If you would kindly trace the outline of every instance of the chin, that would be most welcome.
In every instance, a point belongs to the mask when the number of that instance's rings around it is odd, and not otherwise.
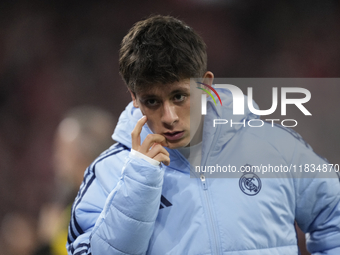
[[[168,142],[168,148],[171,149],[176,149],[188,146],[189,144],[189,142],[185,141],[182,140],[182,141],[175,142],[173,143],[169,141]]]

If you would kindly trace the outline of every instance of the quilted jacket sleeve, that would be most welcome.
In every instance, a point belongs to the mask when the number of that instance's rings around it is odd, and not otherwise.
[[[296,220],[299,226],[306,234],[307,249],[314,255],[319,255],[323,254],[332,255],[340,254],[340,189],[339,174],[333,170],[329,173],[330,167],[327,161],[315,154],[310,148],[306,148],[304,144],[298,143],[294,153],[294,159],[292,163],[298,166],[298,169],[303,171],[295,178],[296,198]]]
[[[71,237],[68,246],[68,252],[73,255],[88,254],[96,255],[127,254],[145,254],[153,231],[155,221],[159,210],[164,171],[161,166],[154,166],[143,159],[135,159],[128,158],[122,170],[121,176],[113,190],[107,193],[100,183],[99,178],[95,176],[92,183],[86,191],[84,197],[74,211],[74,220],[71,220],[69,232]]]

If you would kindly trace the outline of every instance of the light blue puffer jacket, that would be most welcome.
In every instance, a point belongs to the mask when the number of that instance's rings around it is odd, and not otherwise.
[[[285,173],[284,179],[279,172],[276,178],[268,178],[260,173],[244,176],[242,172],[233,173],[232,178],[192,178],[188,161],[176,150],[169,150],[171,162],[169,166],[153,166],[142,159],[133,159],[129,157],[131,142],[130,134],[141,115],[140,111],[130,103],[121,116],[112,138],[119,142],[106,151],[86,170],[83,183],[73,205],[67,248],[69,254],[77,255],[84,254],[100,255],[123,254],[172,254],[176,255],[199,254],[271,255],[298,254],[297,238],[294,226],[294,220],[308,236],[307,247],[312,254],[340,255],[340,187],[339,180],[333,172],[333,178],[319,178],[320,173]],[[214,118],[233,119],[240,122],[244,118],[249,119],[257,117],[249,113],[245,116],[232,117],[231,95],[227,90],[218,90],[223,102],[223,107],[219,108],[208,102],[208,112],[205,118],[202,154],[202,163],[207,165],[236,166],[238,170],[243,166],[258,166],[262,165],[285,166],[311,164],[326,164],[296,133],[267,123],[261,128],[223,125],[211,126]],[[144,125],[141,135],[142,142],[151,131]],[[223,173],[221,177],[228,177],[228,173]],[[211,177],[209,173],[204,173],[205,177]]]

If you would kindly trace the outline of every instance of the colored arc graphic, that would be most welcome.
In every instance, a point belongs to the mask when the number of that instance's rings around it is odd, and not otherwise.
[[[210,95],[213,100],[215,104],[216,105],[217,105],[216,101],[211,93],[212,92],[210,92],[206,89],[198,87],[197,88],[202,90],[208,94]]]
[[[207,87],[215,93],[219,100],[222,106],[222,102],[219,95],[215,89],[211,86],[204,83],[198,82],[196,83],[201,84]],[[214,101],[215,105],[217,105],[216,101],[215,100],[211,93],[207,90],[202,88],[196,87],[204,91],[211,96]]]

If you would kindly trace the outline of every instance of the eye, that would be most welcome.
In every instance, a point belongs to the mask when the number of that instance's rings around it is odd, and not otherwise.
[[[176,94],[173,98],[175,102],[181,102],[185,100],[186,98],[186,96],[182,94]]]
[[[146,101],[145,99],[145,104],[148,106],[152,107],[153,106],[157,106],[159,102],[155,99],[147,99]]]

